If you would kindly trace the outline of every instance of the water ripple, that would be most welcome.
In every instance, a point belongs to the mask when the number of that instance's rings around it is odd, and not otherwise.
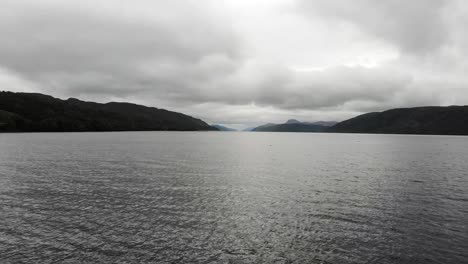
[[[249,133],[158,133],[0,134],[0,263],[468,263],[468,224],[468,165],[465,161],[468,151],[468,142],[462,137],[417,137],[413,136]]]

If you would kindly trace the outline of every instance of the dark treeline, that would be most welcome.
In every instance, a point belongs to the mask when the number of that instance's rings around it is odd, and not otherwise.
[[[0,92],[0,131],[9,132],[62,132],[85,131],[147,131],[168,130],[183,131],[216,130],[201,120],[183,114],[156,108],[127,103],[119,103],[113,102],[104,104],[82,101],[75,99],[62,100],[47,95],[27,93]]]
[[[448,135],[468,135],[468,106],[459,106],[437,107],[422,107],[394,109],[382,112],[378,112],[368,113],[339,123],[329,129],[328,132],[355,133],[371,133],[394,134],[425,134]]]
[[[287,123],[283,124],[268,124],[261,126],[257,127],[252,131],[257,132],[326,132],[327,128],[326,126],[307,123]]]
[[[30,93],[0,92],[0,132],[75,132],[84,131],[153,131],[164,130],[183,131],[216,130],[220,129],[209,125],[203,121],[183,114],[156,108],[127,103],[118,103],[114,102],[103,104],[91,102],[86,102],[75,99],[62,100],[47,95]],[[416,134],[463,135],[468,135],[468,106],[450,106],[448,107],[421,107],[394,109],[382,112],[367,113],[333,125],[333,122],[319,122],[313,123],[290,120],[283,124],[267,124],[253,129],[253,131],[284,132],[324,132],[349,133]]]
[[[268,124],[254,128],[253,131],[266,132],[321,132],[344,133],[359,133],[402,134],[423,134],[446,135],[468,135],[468,106],[457,106],[437,107],[422,107],[394,109],[382,112],[374,112],[365,114],[334,124],[331,122],[318,122],[314,123],[302,122],[295,120],[290,120],[283,124]]]

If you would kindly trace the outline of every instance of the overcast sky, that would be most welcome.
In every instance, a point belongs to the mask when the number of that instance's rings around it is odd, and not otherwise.
[[[0,11],[0,90],[39,92],[66,99],[70,97],[99,102],[126,101],[177,111],[201,118],[210,123],[219,123],[238,128],[295,118],[304,121],[341,120],[366,112],[406,106],[468,104],[468,2],[462,0],[192,0],[3,0]]]

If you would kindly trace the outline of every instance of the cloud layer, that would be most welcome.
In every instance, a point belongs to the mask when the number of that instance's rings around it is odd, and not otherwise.
[[[186,112],[209,121],[241,127],[290,118],[312,121],[322,119],[344,119],[363,112],[403,106],[464,104],[468,102],[467,52],[468,37],[464,34],[468,4],[460,0],[409,1],[397,0],[382,1],[360,0],[347,2],[334,0],[221,0],[121,1],[99,0],[90,1],[58,0],[5,0],[0,15],[0,83],[3,90],[44,92],[61,97],[77,97],[96,101],[123,100]]]

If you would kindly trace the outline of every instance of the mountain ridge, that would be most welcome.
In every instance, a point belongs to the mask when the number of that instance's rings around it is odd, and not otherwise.
[[[114,102],[104,103],[88,102],[73,98],[64,100],[40,93],[17,93],[2,91],[0,95],[0,132],[64,132],[99,131],[182,131],[224,130],[232,131],[232,129],[215,125],[211,126],[199,119],[177,112],[125,102]],[[337,123],[332,121],[302,122],[291,118],[283,124],[268,123],[251,129],[255,132],[316,132],[349,133],[400,134],[468,135],[468,106],[428,106],[408,108],[397,108],[379,112],[371,112]]]
[[[285,123],[281,124],[277,124],[269,123],[255,128],[251,131],[258,132],[325,132],[327,129],[329,127],[323,124],[328,124],[328,122],[321,121],[315,122],[301,122],[295,119],[288,119]],[[334,124],[336,122],[330,122]]]
[[[468,106],[422,106],[424,107],[402,108],[397,108],[379,112],[372,112],[361,115],[355,117],[341,122],[329,128],[326,132],[345,133],[361,133],[384,134],[417,134],[440,135],[468,135]]]
[[[238,130],[231,128],[217,124],[212,124],[211,126],[219,130],[219,131],[226,132],[233,132]]]
[[[36,93],[16,93],[4,91],[0,93],[0,132],[73,132],[96,131],[187,131],[217,130],[203,121],[181,113],[131,103],[119,102],[100,103],[83,101],[73,98],[62,100],[48,95]]]

